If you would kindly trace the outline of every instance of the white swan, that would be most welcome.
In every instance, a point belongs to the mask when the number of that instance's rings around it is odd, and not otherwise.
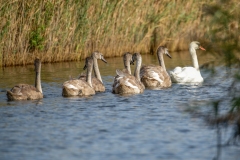
[[[157,55],[159,62],[159,66],[150,65],[142,67],[140,73],[142,83],[146,86],[144,87],[155,88],[155,87],[164,88],[171,87],[172,83],[170,77],[167,72],[165,66],[165,64],[163,58],[163,54],[167,55],[170,59],[171,57],[169,53],[167,48],[163,46],[159,46],[157,50]]]
[[[200,43],[196,41],[194,41],[190,43],[189,47],[189,51],[192,58],[193,67],[177,67],[172,71],[170,71],[170,75],[172,82],[177,83],[200,83],[204,81],[204,80],[201,75],[199,68],[197,56],[196,51],[197,49],[206,50],[202,47],[201,47]]]

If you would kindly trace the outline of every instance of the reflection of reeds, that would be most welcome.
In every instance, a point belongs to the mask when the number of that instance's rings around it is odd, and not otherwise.
[[[93,51],[98,50],[104,53],[105,57],[121,56],[125,51],[146,53],[155,52],[157,46],[161,44],[167,44],[170,50],[178,50],[187,49],[189,42],[203,36],[203,32],[200,28],[202,2],[198,1],[185,0],[181,1],[171,1],[165,0],[161,1],[147,0],[140,1],[120,0],[114,0],[110,1],[106,0],[94,1],[84,0],[78,1],[72,0],[66,1],[62,0],[44,1],[5,1],[0,3],[0,15],[1,19],[0,30],[0,52],[3,66],[32,63],[36,55],[44,62],[66,61],[83,59]]]

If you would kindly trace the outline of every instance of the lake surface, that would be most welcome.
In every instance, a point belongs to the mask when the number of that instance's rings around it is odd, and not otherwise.
[[[65,98],[61,96],[61,91],[62,83],[72,77],[77,77],[83,70],[84,62],[69,62],[50,64],[42,64],[42,86],[44,94],[44,99],[31,101],[7,101],[6,91],[12,88],[15,84],[22,83],[34,84],[34,69],[33,65],[21,67],[10,67],[0,70],[0,160],[33,160],[55,159],[62,160],[82,159],[97,160],[109,159],[114,160],[126,159],[137,160],[173,159],[182,160],[190,159],[193,160],[205,160],[219,157],[219,159],[238,160],[240,156],[240,147],[233,145],[224,147],[220,150],[217,146],[217,139],[216,128],[208,125],[200,115],[192,114],[189,110],[198,111],[195,113],[201,113],[212,114],[212,107],[208,102],[224,97],[231,81],[223,67],[218,66],[216,74],[212,77],[206,70],[201,70],[202,75],[206,81],[200,85],[185,85],[175,84],[170,88],[162,90],[145,90],[143,94],[128,96],[124,96],[116,95],[111,93],[113,80],[116,68],[123,69],[122,58],[115,58],[107,59],[108,64],[99,61],[100,69],[104,83],[106,87],[106,92],[97,94],[93,96],[85,98],[76,97],[70,98]],[[173,58],[164,57],[167,69],[170,70],[177,66],[187,66],[192,64],[188,52],[182,52],[180,53],[170,53]],[[157,59],[155,55],[143,55],[143,64],[158,64]],[[201,51],[198,54],[200,64],[216,59],[208,55],[204,55]],[[228,129],[222,131],[222,143],[225,143],[230,137],[232,133],[232,129]],[[228,99],[222,104],[221,111],[224,112],[228,110]]]

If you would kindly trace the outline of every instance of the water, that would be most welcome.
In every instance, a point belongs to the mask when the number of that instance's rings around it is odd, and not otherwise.
[[[209,73],[204,70],[201,71],[205,81],[202,85],[185,85],[173,84],[172,88],[161,90],[145,90],[143,94],[128,96],[113,95],[111,91],[116,68],[123,68],[122,59],[120,58],[107,59],[107,65],[99,61],[100,69],[104,83],[106,87],[106,92],[97,94],[91,97],[85,98],[73,97],[75,98],[63,98],[61,95],[61,84],[70,77],[76,77],[82,72],[83,62],[70,62],[42,65],[42,84],[44,95],[44,99],[31,101],[7,101],[6,95],[6,91],[18,83],[23,82],[30,84],[34,83],[33,65],[22,67],[9,67],[0,71],[0,158],[2,160],[14,159],[25,160],[35,159],[37,160],[48,159],[57,159],[62,160],[69,159],[90,159],[94,160],[111,159],[144,159],[175,159],[179,160],[192,159],[201,160],[212,159],[215,157],[220,157],[220,159],[239,159],[240,155],[240,148],[234,145],[225,147],[221,149],[217,148],[217,140],[216,129],[208,125],[202,117],[187,111],[192,109],[198,113],[212,113],[212,108],[207,102],[226,96],[226,92],[231,79],[224,77],[225,71],[222,67],[218,67],[218,73],[213,77],[208,77]],[[177,66],[192,65],[188,53],[172,53],[173,59],[165,58],[166,66],[169,70]],[[148,64],[157,64],[156,57],[151,55],[145,55],[143,58],[143,63]],[[222,143],[226,142],[231,135],[231,129],[223,131]],[[199,56],[199,60],[200,64],[212,59],[214,59],[210,56]],[[227,98],[225,103],[223,103],[222,111],[226,111],[228,103]]]

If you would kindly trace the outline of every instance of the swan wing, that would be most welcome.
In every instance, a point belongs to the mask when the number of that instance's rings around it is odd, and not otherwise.
[[[180,68],[182,67],[177,67],[172,71],[170,71],[170,76],[173,82],[180,83],[198,83],[203,82],[203,79],[200,73],[201,72],[192,67],[186,67]]]
[[[31,85],[25,84],[19,84],[15,86],[9,91],[7,91],[7,96],[9,100],[27,100],[38,99],[43,98],[43,94],[39,91],[38,90],[37,88]]]
[[[113,93],[122,94],[131,94],[142,93],[143,91],[143,89],[141,85],[139,84],[142,82],[138,82],[138,81],[135,77],[131,75],[125,76],[121,76],[117,75],[114,80],[113,89]]]
[[[146,87],[164,87],[162,88],[166,87],[170,87],[171,85],[171,80],[168,74],[164,68],[160,66],[155,66],[149,65],[151,66],[145,66],[141,68],[140,77],[141,75],[141,80]]]
[[[87,82],[81,79],[73,79],[75,80],[71,80],[64,82],[62,88],[63,88],[62,95],[65,96],[77,96],[77,95],[81,96],[85,96],[94,95],[95,94],[95,90],[90,86],[89,86]]]

